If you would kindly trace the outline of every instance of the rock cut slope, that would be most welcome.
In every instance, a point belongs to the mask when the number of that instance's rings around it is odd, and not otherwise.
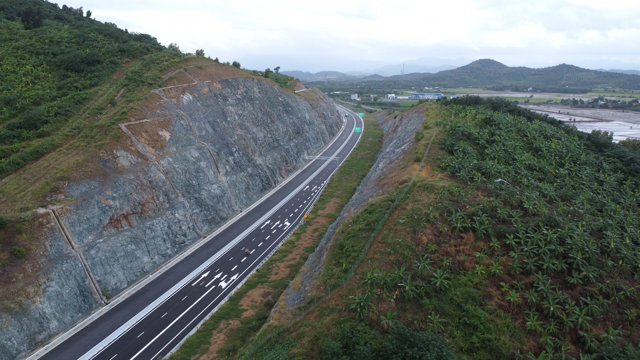
[[[307,157],[315,154],[340,130],[340,118],[332,103],[317,91],[307,91],[295,95],[276,86],[270,81],[231,67],[199,59],[172,71],[150,96],[128,114],[130,121],[119,124],[120,138],[118,144],[105,144],[94,163],[86,166],[98,168],[95,176],[69,181],[61,194],[62,204],[35,212],[28,234],[37,240],[33,246],[37,264],[26,274],[11,274],[5,293],[1,294],[0,358],[11,358],[29,351],[50,337],[69,327],[105,302],[111,295],[119,293],[251,204],[304,164]]]

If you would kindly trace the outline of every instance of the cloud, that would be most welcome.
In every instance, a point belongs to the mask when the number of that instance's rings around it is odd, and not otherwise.
[[[451,63],[488,57],[513,65],[531,66],[552,65],[564,62],[596,67],[638,64],[640,23],[640,3],[636,0],[540,0],[532,1],[472,0],[425,2],[407,2],[350,0],[298,1],[222,1],[186,0],[180,1],[70,0],[67,5],[91,10],[97,20],[113,22],[132,31],[151,34],[164,44],[177,43],[183,51],[193,52],[201,47],[209,55],[225,61],[238,60],[244,65],[259,68],[273,67],[275,62],[288,69],[319,70],[354,70],[382,64],[395,64],[418,58],[450,59]]]

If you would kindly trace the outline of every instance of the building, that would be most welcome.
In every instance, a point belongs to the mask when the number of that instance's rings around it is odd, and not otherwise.
[[[386,94],[386,99],[389,100],[396,100],[397,98],[396,94]]]
[[[359,99],[358,94],[356,93],[352,94],[351,93],[350,98],[351,100],[355,100],[358,101]]]
[[[432,99],[430,100],[440,99],[443,97],[443,93],[414,93],[408,98],[413,99]]]

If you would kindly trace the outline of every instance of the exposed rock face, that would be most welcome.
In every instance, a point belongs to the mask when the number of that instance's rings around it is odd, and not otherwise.
[[[307,91],[304,98],[287,92],[260,78],[240,77],[218,81],[190,75],[194,83],[154,90],[155,103],[145,106],[143,117],[121,125],[125,145],[105,151],[99,161],[105,173],[98,178],[70,183],[65,190],[72,202],[56,211],[70,239],[66,240],[52,215],[44,220],[43,233],[48,239],[49,249],[42,254],[43,266],[39,280],[40,296],[0,313],[0,359],[10,359],[25,353],[71,325],[99,306],[101,301],[79,259],[86,258],[86,264],[102,294],[117,294],[174,256],[203,235],[212,231],[256,200],[306,163],[305,157],[315,154],[332,139],[341,126],[340,117],[332,103],[318,92]]]

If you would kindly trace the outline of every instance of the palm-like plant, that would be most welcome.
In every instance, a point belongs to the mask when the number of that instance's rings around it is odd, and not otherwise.
[[[356,313],[356,317],[360,319],[364,319],[367,315],[372,304],[371,297],[369,292],[365,292],[363,293],[359,293],[355,296],[350,296],[351,299],[353,299],[353,303],[348,307]]]
[[[386,315],[380,315],[381,323],[382,327],[388,330],[396,321],[395,318],[398,314],[395,312],[388,310],[390,311],[387,311]]]
[[[434,272],[432,277],[431,279],[431,283],[439,290],[445,290],[449,288],[450,287],[450,283],[448,270],[447,270],[443,268],[440,268]]]

